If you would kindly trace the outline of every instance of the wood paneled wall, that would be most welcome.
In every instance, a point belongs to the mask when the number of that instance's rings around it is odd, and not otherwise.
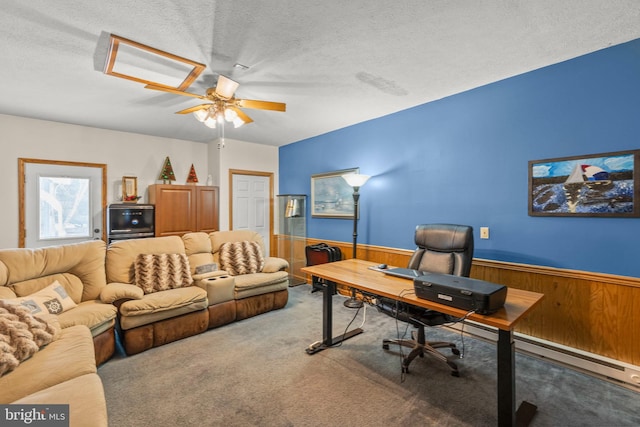
[[[473,259],[471,277],[516,288],[543,293],[545,297],[539,306],[518,325],[517,332],[631,364],[640,366],[640,279],[629,277],[479,259]],[[413,251],[368,245],[358,245],[357,258],[394,266],[406,266]],[[341,248],[344,259],[351,258],[352,243],[311,239],[307,239],[306,245],[322,242]]]

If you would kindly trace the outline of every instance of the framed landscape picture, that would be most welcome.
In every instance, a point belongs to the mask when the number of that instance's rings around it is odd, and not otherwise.
[[[532,161],[529,162],[529,216],[576,216],[599,217],[640,217],[640,210],[638,174],[640,150],[628,151]]]
[[[359,173],[359,168],[348,169],[313,175],[311,177],[311,212],[313,217],[340,218],[353,219],[354,214],[353,188],[341,176],[350,173]]]

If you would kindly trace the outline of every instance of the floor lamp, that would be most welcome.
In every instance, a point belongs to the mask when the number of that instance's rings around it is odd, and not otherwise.
[[[353,187],[354,212],[353,219],[353,237],[352,258],[357,258],[357,234],[358,214],[359,196],[360,198],[359,188],[365,184],[370,177],[371,176],[354,173],[349,173],[342,176],[348,184]],[[363,303],[355,297],[355,290],[352,289],[351,298],[344,302],[344,306],[351,308],[358,308],[362,307]]]

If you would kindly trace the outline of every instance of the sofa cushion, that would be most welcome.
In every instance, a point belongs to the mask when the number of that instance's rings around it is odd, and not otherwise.
[[[0,377],[16,368],[20,363],[34,355],[41,348],[54,340],[59,331],[59,326],[32,315],[30,309],[17,303],[10,303],[5,300],[0,300]]]
[[[120,307],[120,327],[124,330],[126,330],[162,320],[205,309],[208,306],[207,295],[206,291],[197,286],[189,286],[191,287],[179,288],[145,295],[142,299],[126,301]]]
[[[97,373],[93,341],[89,329],[84,326],[75,326],[61,330],[59,338],[49,344],[20,365],[18,369],[0,377],[0,403],[9,403],[46,388],[88,373]]]
[[[26,396],[11,403],[18,405],[53,404],[69,404],[69,425],[77,426],[108,427],[107,409],[103,386],[102,382],[98,374],[85,374]]]
[[[258,242],[252,241],[240,241],[238,242],[229,242],[223,243],[220,247],[219,257],[222,270],[226,271],[231,275],[235,276],[245,274],[249,274],[261,272],[264,266],[264,259],[261,248]]]
[[[140,254],[158,254],[185,253],[185,248],[182,239],[177,236],[167,236],[163,237],[121,240],[112,242],[107,249],[105,263],[106,267],[107,283],[113,283],[113,282],[133,284],[135,280],[134,267],[136,257]]]
[[[147,294],[172,289],[191,286],[193,282],[191,275],[188,257],[184,254],[139,254],[136,259],[134,266],[135,276],[135,285],[141,288]]]
[[[26,297],[41,291],[56,281],[63,287],[66,292],[76,304],[82,302],[83,288],[83,284],[80,279],[80,278],[70,273],[57,273],[50,275],[42,276],[19,282],[10,285],[18,297]]]
[[[180,307],[192,305],[194,303],[205,303],[206,308],[207,296],[206,291],[196,286],[179,288],[145,295],[142,299],[126,301],[120,307],[120,313],[122,317],[136,316],[170,310]]]
[[[287,289],[289,282],[289,274],[285,271],[279,271],[281,272],[269,273],[259,273],[237,276],[234,277],[235,281],[235,300]]]
[[[12,299],[17,297],[17,295],[9,288],[5,286],[0,286],[0,299]]]
[[[72,299],[67,293],[63,286],[56,280],[48,286],[41,290],[30,295],[10,300],[6,300],[12,303],[19,304],[29,309],[31,313],[35,315],[45,313],[58,315],[72,308],[76,307],[76,303]]]
[[[115,320],[117,315],[117,309],[114,305],[102,303],[100,301],[93,300],[82,302],[73,309],[65,312],[59,315],[58,319],[62,328],[66,328],[77,325],[86,325],[91,331],[93,336],[97,335],[115,324]]]
[[[207,233],[201,232],[196,232],[192,233],[188,233],[182,236],[182,238],[187,256],[188,256],[192,274],[203,274],[197,271],[200,266],[214,264],[212,250],[211,242]]]
[[[85,242],[32,249],[28,248],[8,249],[0,250],[0,261],[4,267],[0,269],[0,283],[14,288],[14,292],[19,296],[26,296],[47,286],[55,280],[59,281],[76,303],[93,299],[97,299],[102,288],[106,285],[105,274],[105,257],[106,243],[101,240],[92,240]],[[17,289],[22,286],[21,282],[26,282],[37,278],[34,289]],[[69,282],[71,280],[82,285],[76,291],[76,285]],[[41,284],[39,280],[46,280]],[[62,277],[69,276],[68,280]]]

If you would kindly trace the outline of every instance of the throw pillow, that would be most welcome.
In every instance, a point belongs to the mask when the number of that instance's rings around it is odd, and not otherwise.
[[[228,242],[224,243],[220,246],[219,257],[221,269],[226,270],[231,276],[246,274],[261,272],[264,266],[264,259],[259,242],[242,241],[240,242]]]
[[[42,347],[53,341],[59,332],[58,326],[32,315],[29,309],[21,304],[11,303],[6,300],[0,300],[0,377],[16,368],[20,363],[33,355]]]
[[[188,259],[185,254],[139,254],[136,258],[134,266],[135,280],[135,285],[141,288],[145,294],[172,289],[191,286],[193,281],[190,271],[190,267]]]
[[[16,303],[28,308],[32,314],[38,314],[47,313],[57,315],[61,313],[77,306],[77,305],[67,293],[62,285],[56,280],[50,285],[32,294],[23,297],[7,300],[11,303]]]

